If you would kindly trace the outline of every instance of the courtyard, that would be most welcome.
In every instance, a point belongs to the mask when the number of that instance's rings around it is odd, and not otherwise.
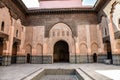
[[[120,80],[120,14],[120,0],[30,0],[0,0],[0,80]],[[91,4],[92,1],[92,6]]]
[[[23,80],[28,77],[40,70],[43,69],[78,69],[80,70],[85,74],[92,80],[120,80],[120,66],[112,65],[103,64],[95,63],[82,64],[78,64],[62,63],[55,63],[53,64],[14,64],[10,66],[0,66],[0,80]]]

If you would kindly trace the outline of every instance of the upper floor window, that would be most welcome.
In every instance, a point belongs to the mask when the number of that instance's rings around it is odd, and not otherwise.
[[[4,21],[2,21],[1,26],[1,31],[4,31],[4,25],[5,25]]]
[[[16,30],[16,37],[18,37],[18,30]]]
[[[107,29],[105,27],[105,35],[107,35]]]
[[[67,36],[69,36],[69,31],[67,31]]]

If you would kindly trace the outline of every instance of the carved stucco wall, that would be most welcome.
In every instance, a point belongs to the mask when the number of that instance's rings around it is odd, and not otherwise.
[[[82,13],[78,13],[72,14],[74,13],[68,14],[53,14],[39,15],[31,15],[27,17],[27,19],[28,25],[26,26],[45,26],[45,37],[48,37],[49,36],[49,32],[54,25],[60,22],[63,23],[67,24],[67,26],[68,24],[73,33],[73,36],[78,36],[77,31],[77,26],[80,25],[89,23],[90,24],[97,24],[97,14],[93,12],[87,13],[88,12],[84,12]]]
[[[1,30],[1,25],[3,21],[4,23],[4,33],[9,34],[9,29],[11,25],[11,18],[8,8],[4,7],[2,8],[0,8],[0,28]]]

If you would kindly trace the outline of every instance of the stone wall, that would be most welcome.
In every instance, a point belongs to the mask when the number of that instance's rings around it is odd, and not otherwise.
[[[9,10],[11,17],[12,17],[17,20],[17,19],[21,19],[22,22],[27,21],[25,19],[25,15],[24,14],[20,8],[21,7],[19,7],[14,3],[12,2],[14,1],[8,0],[1,0],[0,3],[4,4],[4,6],[6,6]]]
[[[98,27],[100,26],[97,26],[97,14],[93,12],[88,12],[90,13],[83,12],[83,13],[59,14],[55,14],[37,15],[31,15],[27,17],[28,23],[28,25],[26,29],[26,43],[24,44],[31,44],[32,48],[32,55],[35,55],[37,51],[36,45],[39,43],[43,46],[43,54],[44,56],[49,55],[53,56],[54,46],[57,41],[62,40],[66,41],[68,43],[70,51],[69,49],[69,52],[70,59],[69,62],[72,63],[84,63],[88,62],[87,58],[87,54],[89,55],[90,59],[89,62],[93,62],[92,57],[91,57],[93,53],[95,53],[99,54],[99,52],[98,50],[100,46],[100,42],[98,38]],[[80,49],[80,45],[82,44],[84,44],[86,45],[86,49],[83,49],[84,47]],[[79,48],[78,47],[77,51],[75,50],[76,44],[77,44]],[[88,53],[88,47],[89,45],[90,52]],[[58,28],[53,28],[56,26],[58,26]],[[51,61],[52,63],[53,61],[52,62],[53,57],[52,56]],[[91,48],[95,48],[96,49],[91,49]],[[38,56],[40,55],[42,54],[38,54]],[[85,56],[85,57],[83,56],[84,54]],[[64,28],[67,27],[69,28]],[[89,33],[86,32],[88,31]],[[83,50],[85,51],[80,51]],[[75,56],[76,53],[76,58]],[[35,61],[35,56],[34,59]],[[67,34],[68,32],[68,36]]]
[[[71,14],[53,14],[39,15],[31,15],[27,17],[28,25],[29,27],[29,25],[32,26],[45,26],[45,37],[48,37],[50,29],[54,26],[52,25],[54,25],[58,23],[62,22],[68,25],[70,26],[68,27],[70,27],[72,31],[74,36],[77,36],[76,29],[77,31],[77,26],[79,25],[86,24],[90,23],[88,24],[97,24],[97,14],[93,12],[88,12],[90,13],[86,12],[82,12],[84,13],[77,13],[73,14],[75,13]]]

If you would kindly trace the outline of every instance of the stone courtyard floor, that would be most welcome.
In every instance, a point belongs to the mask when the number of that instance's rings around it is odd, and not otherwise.
[[[79,69],[92,79],[95,80],[120,80],[120,66],[113,65],[101,64],[96,63],[86,64],[77,64],[61,63],[57,63],[53,64],[15,64],[8,66],[0,66],[0,80],[21,80],[26,77],[30,75],[43,68],[46,69],[63,69],[61,68],[68,69]]]

